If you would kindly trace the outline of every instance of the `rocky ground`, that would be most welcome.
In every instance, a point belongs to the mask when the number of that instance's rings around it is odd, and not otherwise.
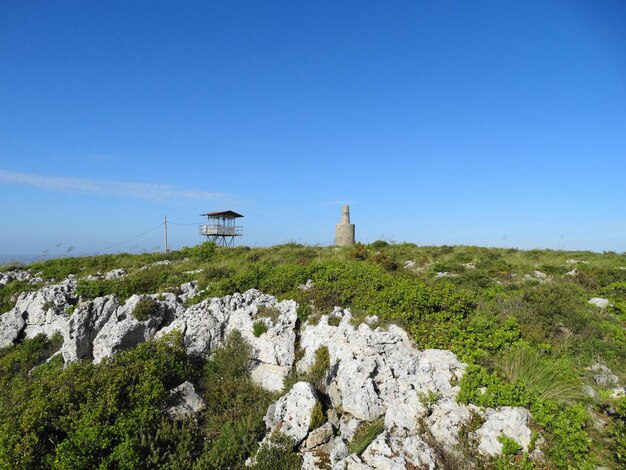
[[[540,444],[529,428],[529,412],[522,407],[484,408],[456,403],[455,397],[466,366],[450,351],[433,349],[420,351],[406,332],[395,325],[378,326],[378,318],[370,317],[356,325],[349,310],[338,308],[314,322],[298,323],[296,301],[279,301],[256,290],[206,300],[187,308],[183,302],[197,292],[194,282],[181,285],[178,294],[134,295],[122,304],[112,294],[84,302],[75,295],[76,279],[71,276],[61,282],[19,295],[14,308],[0,316],[0,347],[8,346],[18,339],[60,333],[64,341],[59,353],[66,364],[80,359],[99,362],[123,350],[175,330],[182,331],[188,355],[207,358],[232,330],[237,330],[252,345],[254,363],[252,379],[267,390],[284,393],[267,411],[265,419],[267,430],[266,445],[272,445],[268,437],[276,431],[293,438],[303,458],[303,468],[387,469],[402,468],[437,468],[455,461],[500,455],[503,450],[503,436],[513,440],[534,458],[540,457]],[[191,383],[185,382],[171,391],[176,402],[170,411],[172,417],[190,416],[202,409],[203,403]],[[327,348],[328,365],[317,384],[301,380],[284,390],[288,378],[298,374],[304,377],[315,366],[317,350]],[[368,426],[376,431],[376,436],[358,456],[354,449],[354,438]],[[156,307],[147,319],[138,319],[133,312],[144,297],[154,299]],[[4,273],[22,281],[32,277],[24,271]],[[266,330],[258,336],[254,334],[254,322],[263,322]],[[116,272],[107,276],[124,276],[123,272]],[[322,409],[324,415],[321,421],[316,416]],[[3,278],[0,285],[11,281]]]

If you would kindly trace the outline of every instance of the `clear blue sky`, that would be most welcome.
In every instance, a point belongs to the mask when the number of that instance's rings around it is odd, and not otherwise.
[[[0,253],[66,255],[101,250],[157,226],[164,216],[177,223],[201,223],[202,212],[230,209],[244,213],[245,245],[264,246],[291,241],[331,245],[342,202],[350,204],[358,239],[367,243],[380,238],[399,242],[626,251],[626,1],[401,1],[395,2],[341,1],[99,2],[2,0],[0,8]],[[162,231],[158,229],[108,251],[151,250],[162,246]],[[195,225],[171,225],[170,240],[174,248],[201,242]]]

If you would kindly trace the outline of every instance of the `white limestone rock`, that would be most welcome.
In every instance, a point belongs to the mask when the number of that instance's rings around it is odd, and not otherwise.
[[[361,456],[362,462],[373,469],[390,470],[410,468],[414,468],[427,469],[431,470],[435,468],[436,462],[434,452],[420,437],[416,435],[404,438],[399,438],[386,431],[378,436],[368,447]]]
[[[341,437],[334,437],[327,443],[317,447],[311,451],[307,451],[302,453],[303,460],[302,465],[303,470],[314,470],[333,468],[343,468],[346,466],[338,463],[347,457],[348,457],[349,452],[346,444]]]
[[[284,381],[290,370],[286,367],[261,362],[256,364],[251,371],[251,378],[254,383],[269,391],[276,392],[282,391],[284,387]]]
[[[610,305],[609,304],[609,300],[607,299],[594,297],[589,300],[588,303],[596,306],[600,308],[605,308]]]
[[[107,280],[115,279],[119,279],[125,277],[127,272],[123,269],[119,268],[120,269],[114,269],[104,274],[104,278]]]
[[[328,443],[334,434],[333,427],[331,423],[327,422],[321,426],[316,429],[311,431],[308,436],[302,445],[302,449],[306,451],[314,449],[324,444]]]
[[[35,291],[20,293],[11,316],[7,317],[7,321],[3,323],[5,328],[0,327],[4,332],[3,337],[14,336],[15,340],[19,334],[27,338],[31,338],[41,334],[49,337],[58,332],[67,337],[68,321],[68,316],[65,312],[66,308],[76,302],[75,290],[76,282],[72,276],[60,283],[43,287]],[[18,320],[18,316],[24,320],[23,324]],[[20,330],[14,329],[21,325]]]
[[[224,327],[228,320],[231,312],[223,306],[221,299],[207,299],[200,303],[192,306],[185,310],[168,325],[160,330],[155,336],[157,339],[175,330],[179,330],[183,335],[183,342],[188,354],[193,357],[198,357],[207,358],[210,354],[211,350],[221,343],[224,336]]]
[[[295,301],[287,301],[277,302],[275,298],[253,289],[242,294],[238,293],[220,298],[207,299],[175,316],[172,322],[157,333],[157,338],[177,328],[183,333],[184,343],[189,355],[197,357],[208,357],[213,349],[218,346],[229,333],[235,330],[239,331],[244,339],[251,345],[253,360],[257,363],[252,373],[254,381],[269,390],[276,391],[282,390],[284,378],[292,368],[295,358],[295,326],[297,318]],[[275,318],[262,318],[269,329],[258,338],[253,335],[253,324],[258,318],[260,307],[274,309]]]
[[[529,416],[529,411],[521,407],[503,407],[499,410],[491,409],[487,409],[485,423],[475,432],[479,440],[478,450],[483,454],[493,456],[501,455],[502,451],[502,443],[498,441],[498,437],[502,434],[514,440],[521,445],[524,450],[527,451],[531,440],[531,431],[528,426]]]
[[[180,292],[179,298],[180,302],[185,302],[189,299],[197,295],[198,293],[198,281],[191,281],[186,283],[185,283],[180,286],[181,294]]]
[[[441,445],[449,451],[453,451],[458,442],[458,437],[461,427],[470,421],[471,417],[471,408],[467,406],[458,404],[452,399],[440,400],[433,409],[432,413],[427,419],[427,424],[431,434]]]
[[[593,378],[596,384],[603,386],[608,386],[617,384],[619,379],[608,367],[604,365],[599,363],[595,363],[587,369],[594,373]]]
[[[0,348],[4,348],[10,346],[19,336],[23,330],[26,324],[26,322],[19,311],[15,309],[13,309],[1,315],[0,316]]]
[[[462,377],[465,367],[452,352],[435,350],[418,351],[406,332],[397,326],[391,325],[385,330],[381,328],[371,329],[366,323],[355,327],[350,323],[350,310],[345,310],[339,326],[328,325],[327,317],[323,316],[317,325],[306,325],[301,333],[300,345],[304,350],[304,355],[297,365],[299,372],[306,372],[313,364],[316,350],[322,345],[329,349],[330,366],[327,378],[327,390],[334,407],[339,407],[356,418],[369,421],[385,415],[386,427],[398,426],[414,433],[417,419],[427,411],[418,398],[418,393],[435,392],[442,398],[453,398],[459,389],[455,384]]]
[[[78,305],[68,320],[68,327],[61,350],[65,363],[69,363],[80,359],[93,360],[93,344],[94,340],[100,331],[117,309],[119,307],[119,303],[114,295],[103,296],[90,301],[84,302]]]
[[[268,432],[267,436],[271,435],[274,431],[278,431],[294,439],[297,444],[301,443],[308,435],[312,411],[317,401],[316,393],[312,385],[307,382],[297,382],[287,394],[274,403],[269,407],[265,417],[265,422]]]
[[[167,414],[171,419],[178,420],[195,417],[200,412],[204,409],[205,405],[204,400],[197,393],[193,384],[189,380],[170,391],[170,400],[171,406],[167,409]]]
[[[31,275],[28,271],[22,270],[12,270],[10,271],[0,272],[0,288],[4,287],[9,283],[13,281],[27,281],[31,280]]]
[[[108,357],[112,357],[115,353],[135,346],[140,343],[147,341],[153,338],[161,325],[166,313],[166,309],[162,302],[158,301],[158,311],[152,316],[144,321],[137,320],[133,315],[134,309],[143,296],[133,295],[128,299],[124,305],[117,308],[112,314],[93,340],[93,354],[94,362],[97,363]]]

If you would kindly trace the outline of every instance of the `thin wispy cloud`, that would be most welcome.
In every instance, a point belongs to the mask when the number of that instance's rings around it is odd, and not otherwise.
[[[11,171],[0,169],[0,184],[8,185],[10,184],[30,187],[52,191],[116,196],[137,198],[160,202],[173,199],[183,199],[203,201],[215,201],[234,198],[226,193],[204,191],[182,188],[172,185],[155,184],[80,178],[51,176]]]

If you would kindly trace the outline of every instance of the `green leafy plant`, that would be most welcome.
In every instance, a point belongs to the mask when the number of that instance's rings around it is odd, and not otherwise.
[[[497,438],[498,442],[502,443],[502,454],[507,457],[512,456],[518,454],[522,450],[522,446],[518,442],[504,434],[500,434]]]
[[[310,304],[299,304],[297,308],[297,317],[300,323],[304,324],[312,313],[312,308]]]
[[[253,322],[253,334],[255,337],[259,337],[266,332],[267,332],[268,328],[265,322],[263,321],[260,320]]]

